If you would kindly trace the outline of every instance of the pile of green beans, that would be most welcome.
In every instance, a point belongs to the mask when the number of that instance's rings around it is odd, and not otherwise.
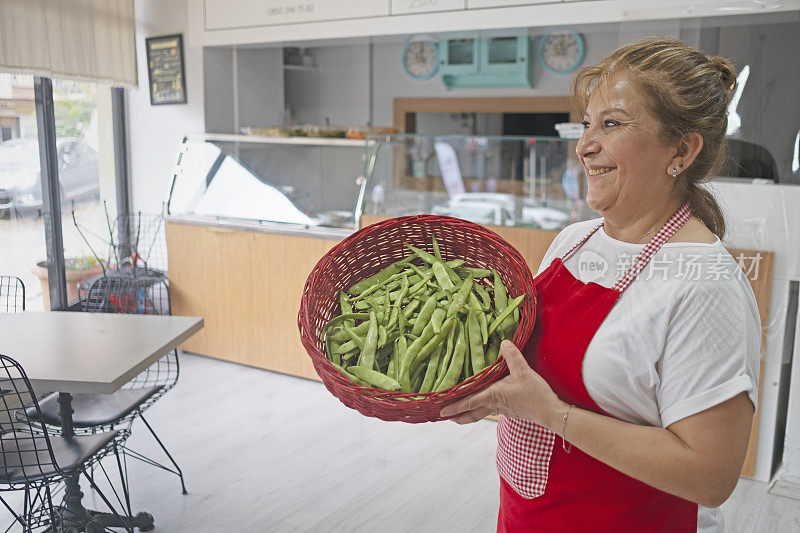
[[[374,275],[339,293],[340,313],[323,327],[327,356],[334,366],[355,383],[384,390],[423,393],[445,390],[476,374],[496,361],[502,339],[512,338],[519,323],[519,306],[526,294],[510,299],[499,275],[495,270],[468,267],[462,259],[443,261],[434,235],[433,254],[407,244],[410,255],[390,265]]]

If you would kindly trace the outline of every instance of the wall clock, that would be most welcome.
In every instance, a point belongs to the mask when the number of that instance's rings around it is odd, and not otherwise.
[[[406,44],[402,53],[402,64],[405,71],[410,77],[416,80],[423,81],[429,79],[435,75],[438,69],[438,51],[436,43],[430,39],[410,39]]]
[[[565,31],[549,33],[540,38],[537,50],[539,60],[545,69],[556,74],[568,74],[578,68],[583,61],[585,52],[585,44],[582,36],[576,32]]]

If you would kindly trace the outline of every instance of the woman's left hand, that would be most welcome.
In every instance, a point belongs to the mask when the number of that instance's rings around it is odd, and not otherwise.
[[[508,417],[523,419],[536,423],[555,431],[560,430],[551,426],[558,425],[568,405],[559,399],[544,379],[530,367],[518,348],[508,340],[503,340],[500,351],[509,369],[509,375],[480,392],[445,407],[441,412],[442,417],[455,416],[451,419],[460,424],[472,423],[491,415],[503,414]]]

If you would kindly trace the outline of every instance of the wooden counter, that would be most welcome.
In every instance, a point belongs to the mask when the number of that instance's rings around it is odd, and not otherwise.
[[[303,237],[237,229],[217,228],[186,223],[166,222],[166,235],[169,258],[170,290],[173,314],[201,316],[205,319],[205,328],[180,347],[186,351],[312,379],[319,379],[301,343],[297,323],[300,297],[307,277],[320,257],[339,241],[312,237]]]

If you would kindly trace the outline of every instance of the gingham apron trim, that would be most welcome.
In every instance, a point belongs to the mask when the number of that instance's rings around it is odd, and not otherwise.
[[[544,493],[549,473],[549,464],[556,438],[555,433],[537,424],[519,419],[511,419],[501,415],[497,430],[498,443],[496,461],[498,473],[522,498],[533,499]],[[632,265],[612,288],[622,293],[637,276],[663,244],[692,216],[687,202],[676,212],[645,247]],[[562,261],[565,261],[597,231],[604,225],[600,223],[564,255]]]
[[[636,260],[626,272],[616,283],[613,288],[620,292],[624,291],[645,267],[649,262],[653,255],[661,248],[663,244],[677,232],[691,216],[691,212],[688,201],[678,210],[656,234],[650,242],[645,247],[639,255]]]

